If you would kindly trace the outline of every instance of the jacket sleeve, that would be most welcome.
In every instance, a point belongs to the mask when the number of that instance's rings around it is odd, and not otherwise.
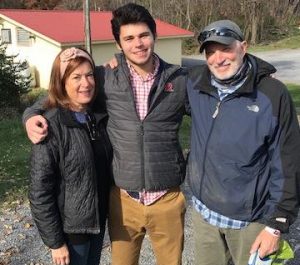
[[[58,193],[59,185],[59,164],[58,160],[59,158],[57,144],[53,135],[49,130],[49,134],[45,140],[39,144],[33,145],[32,149],[31,158],[30,183],[29,192],[29,198],[32,215],[42,239],[46,246],[54,249],[62,246],[64,242],[64,236],[60,213],[56,194]]]
[[[32,106],[26,108],[23,114],[22,119],[23,125],[25,125],[26,121],[30,118],[36,115],[42,115],[45,111],[44,107],[43,106],[47,98],[47,96],[45,96],[36,101]]]
[[[271,165],[271,178],[269,191],[270,195],[269,201],[269,205],[275,205],[274,214],[267,222],[268,226],[278,229],[282,232],[288,232],[289,227],[295,220],[297,216],[299,208],[300,184],[300,134],[299,125],[295,109],[291,98],[286,88],[283,90],[279,104],[278,122],[279,126],[275,137]]]
[[[97,94],[92,106],[94,111],[97,112],[106,112],[106,96],[104,90],[105,80],[105,76],[106,68],[102,66],[97,66],[95,69],[94,73],[95,79],[95,83]]]

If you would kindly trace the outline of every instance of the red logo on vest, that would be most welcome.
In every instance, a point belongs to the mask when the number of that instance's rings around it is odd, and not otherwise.
[[[166,83],[164,89],[166,92],[173,92],[174,91],[173,84],[171,83]]]

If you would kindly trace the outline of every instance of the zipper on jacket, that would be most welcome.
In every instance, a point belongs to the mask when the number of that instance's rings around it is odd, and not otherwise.
[[[235,97],[233,96],[235,95],[229,95],[222,101],[218,99],[218,101],[216,105],[215,110],[212,116],[213,119],[211,127],[207,138],[206,141],[205,149],[204,154],[204,160],[202,170],[202,176],[205,176],[205,166],[207,157],[206,156],[208,148],[210,138],[215,125],[216,119],[216,118],[220,112],[220,109],[222,102],[228,101]],[[200,192],[202,185],[203,179],[202,177],[200,184]]]
[[[212,116],[213,120],[212,119],[212,124],[207,138],[206,141],[205,149],[204,154],[204,160],[202,170],[202,174],[203,178],[201,179],[200,186],[200,192],[202,189],[202,185],[203,179],[205,175],[205,167],[207,158],[206,154],[207,154],[208,147],[210,138],[215,124],[216,118],[219,113],[220,109],[221,101],[219,100],[216,105],[215,110]]]
[[[141,121],[140,129],[141,141],[141,173],[144,184],[144,188],[146,189],[145,176],[145,167],[144,162],[145,164],[144,157],[144,128],[143,121]]]
[[[98,228],[100,232],[100,217],[99,206],[100,204],[99,197],[98,182],[96,169],[95,164],[94,156],[94,152],[90,137],[88,133],[82,124],[82,129],[85,136],[86,146],[88,147],[89,151],[92,155],[93,163],[92,164],[94,165],[93,168],[93,181],[95,188],[95,203],[96,219],[97,225],[99,226]],[[97,125],[97,130],[99,130],[98,126]],[[82,150],[84,151],[83,148]]]
[[[127,71],[125,71],[126,67],[124,69],[122,66],[122,70],[123,74],[125,77],[128,83],[127,82],[129,89],[129,91],[131,95],[131,102],[133,105],[135,112],[136,115],[138,120],[140,120],[140,117],[137,110],[136,105],[135,99],[131,83],[130,74],[128,75]],[[129,69],[128,70],[129,72]]]
[[[221,101],[219,101],[216,106],[215,110],[212,116],[213,119],[215,119],[219,112],[219,108],[221,103]]]

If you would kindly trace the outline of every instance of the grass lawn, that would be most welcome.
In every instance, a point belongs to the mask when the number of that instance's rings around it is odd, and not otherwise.
[[[4,203],[13,203],[17,200],[23,200],[27,196],[28,182],[28,167],[29,169],[28,157],[30,149],[30,144],[25,135],[24,129],[21,124],[21,118],[17,117],[10,120],[1,120],[0,123],[0,193],[0,206]]]
[[[27,199],[29,163],[30,143],[25,134],[20,117],[9,120],[4,120],[0,121],[0,200],[0,209],[5,205],[11,206],[21,200]],[[190,122],[190,117],[184,117],[183,123],[180,132],[180,141],[184,150],[189,148]],[[300,85],[289,84],[288,87],[297,108],[300,110]]]
[[[300,47],[299,45],[300,41],[300,35],[299,33],[287,38],[285,38],[279,41],[273,42],[267,45],[259,45],[251,46],[250,44],[249,50],[250,52],[265,51],[280,49],[299,49]]]
[[[300,114],[300,85],[293,84],[289,84],[287,85],[290,93],[292,97],[296,108],[299,116]]]

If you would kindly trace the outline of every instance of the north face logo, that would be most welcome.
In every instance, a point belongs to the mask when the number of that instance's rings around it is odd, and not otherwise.
[[[249,105],[251,106],[247,106],[247,109],[250,111],[257,112],[255,113],[259,112],[259,107],[256,105]]]

